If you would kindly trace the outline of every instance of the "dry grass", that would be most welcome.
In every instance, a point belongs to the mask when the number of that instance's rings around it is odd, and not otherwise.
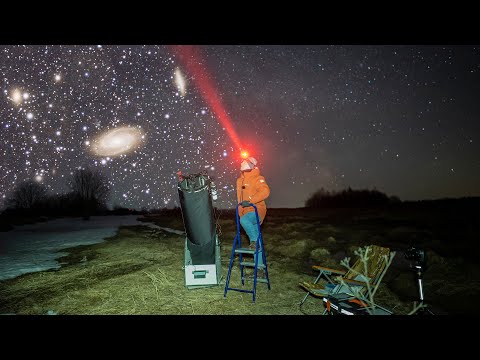
[[[389,232],[380,227],[370,231],[300,216],[286,218],[284,213],[277,215],[271,214],[263,230],[271,284],[271,291],[262,283],[257,284],[257,300],[253,303],[251,294],[229,291],[225,299],[224,289],[232,243],[236,231],[234,219],[219,218],[223,277],[219,286],[188,290],[184,285],[184,237],[144,226],[121,227],[116,235],[103,243],[71,249],[69,256],[59,259],[63,265],[59,270],[27,274],[18,278],[0,282],[0,313],[33,314],[46,314],[50,311],[60,314],[128,314],[217,315],[282,315],[321,314],[323,310],[321,298],[310,296],[300,309],[299,304],[306,292],[297,285],[301,281],[312,281],[316,274],[311,270],[311,265],[320,264],[341,269],[340,260],[345,256],[352,256],[355,249],[371,241],[386,241],[380,234]],[[446,294],[451,296],[470,291],[469,286],[478,284],[474,274],[478,273],[478,267],[474,267],[464,282],[458,283],[458,268],[460,261],[454,263],[434,253],[432,259],[432,272],[425,273],[425,289],[427,294]],[[415,284],[411,274],[392,269],[381,285],[375,297],[377,302],[399,314],[407,314],[413,307],[412,296],[416,296]],[[157,225],[183,230],[182,219],[150,217]],[[232,271],[231,286],[241,287],[238,265]],[[251,290],[251,283],[247,282],[245,287]],[[402,229],[402,234],[414,230]]]
[[[222,268],[223,278],[219,286],[188,290],[184,285],[183,257],[184,237],[161,231],[153,231],[146,227],[128,227],[120,229],[117,235],[100,244],[71,249],[72,253],[59,261],[66,263],[60,270],[28,274],[18,278],[0,283],[0,291],[3,295],[0,304],[0,313],[33,314],[46,314],[50,310],[58,314],[225,314],[233,315],[254,314],[301,314],[298,304],[303,294],[299,291],[297,275],[283,269],[281,262],[272,261],[269,265],[271,284],[271,290],[264,284],[258,284],[256,304],[252,302],[252,295],[230,291],[225,299],[223,295],[230,251],[230,244],[222,244]],[[231,285],[240,286],[239,272],[237,268],[232,271]],[[87,261],[81,261],[86,257]]]

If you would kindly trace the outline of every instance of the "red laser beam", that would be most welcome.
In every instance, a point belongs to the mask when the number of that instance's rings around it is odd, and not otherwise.
[[[190,45],[174,45],[170,47],[173,53],[178,56],[179,59],[188,71],[189,73],[193,75],[193,79],[201,94],[204,99],[213,111],[219,123],[223,126],[239,151],[242,149],[240,140],[233,126],[232,120],[227,113],[225,108],[222,103],[217,91],[212,80],[204,66],[202,66],[202,56],[200,51],[197,47]]]

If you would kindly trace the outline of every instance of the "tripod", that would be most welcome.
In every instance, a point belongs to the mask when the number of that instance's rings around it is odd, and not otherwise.
[[[420,305],[424,305],[416,312],[416,314],[421,315],[434,315],[434,314],[427,306],[424,302],[423,288],[422,279],[424,270],[422,265],[421,264],[417,264],[415,265],[415,269],[418,285],[419,293]]]

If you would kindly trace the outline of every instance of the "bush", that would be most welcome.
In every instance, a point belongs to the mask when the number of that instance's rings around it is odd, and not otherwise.
[[[34,181],[30,180],[19,184],[14,190],[12,194],[7,199],[6,203],[8,207],[15,209],[20,209],[25,210],[32,209],[36,207],[43,201],[44,201],[47,195],[46,188],[41,184]]]
[[[88,169],[80,169],[75,172],[69,182],[69,185],[75,201],[85,214],[90,214],[99,210],[104,210],[107,208],[106,203],[108,199],[110,191],[107,178],[102,175],[99,171],[95,171],[87,168]]]

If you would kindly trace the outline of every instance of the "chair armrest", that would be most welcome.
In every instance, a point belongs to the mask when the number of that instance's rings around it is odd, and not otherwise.
[[[335,274],[343,275],[347,272],[344,270],[333,269],[321,266],[315,265],[311,267],[313,268],[312,269],[320,271],[324,271],[329,272]]]
[[[320,284],[316,284],[305,282],[300,282],[299,284],[300,286],[311,294],[317,297],[322,297],[328,294],[329,292],[324,286]]]

